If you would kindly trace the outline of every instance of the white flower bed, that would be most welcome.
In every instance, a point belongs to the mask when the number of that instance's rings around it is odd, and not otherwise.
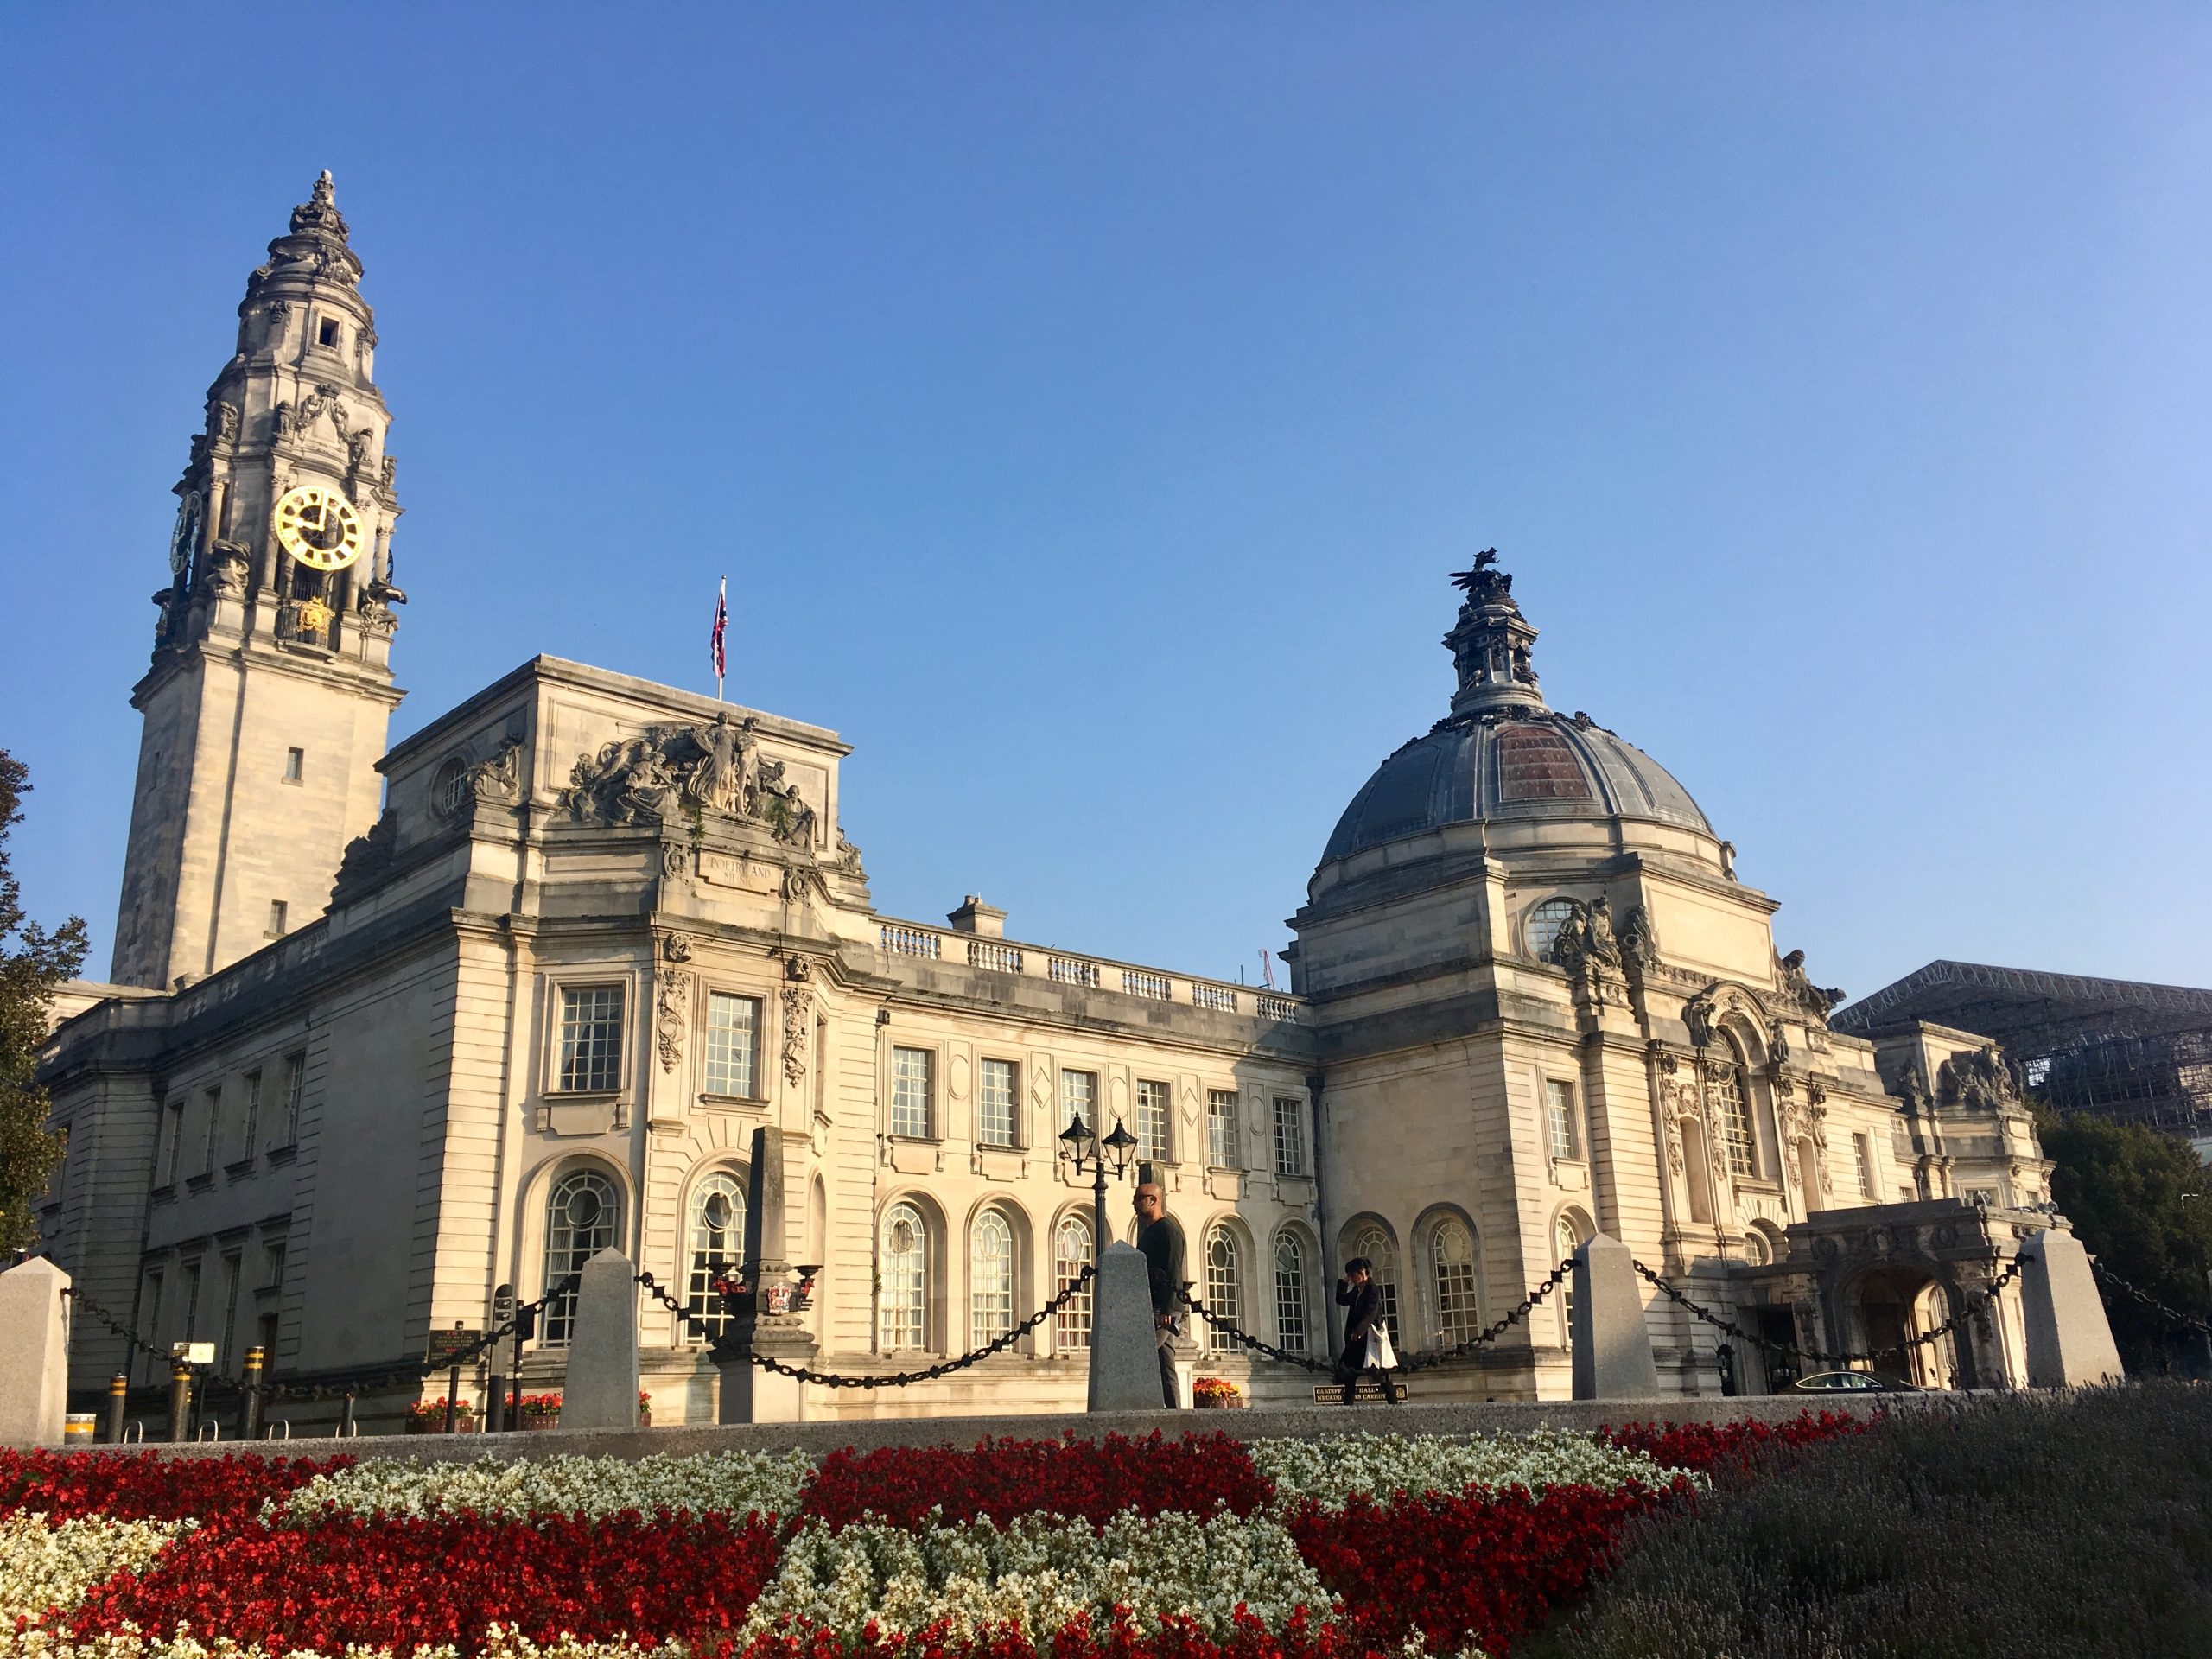
[[[1458,1437],[1356,1434],[1307,1440],[1258,1440],[1249,1448],[1261,1472],[1277,1484],[1276,1507],[1286,1510],[1306,1497],[1338,1508],[1358,1493],[1388,1500],[1394,1493],[1459,1493],[1471,1486],[1523,1488],[1535,1494],[1554,1484],[1586,1484],[1611,1490],[1631,1480],[1663,1488],[1685,1471],[1665,1467],[1646,1453],[1623,1450],[1588,1435],[1541,1427],[1526,1433]]]
[[[552,1513],[600,1516],[631,1509],[648,1516],[658,1510],[791,1516],[814,1464],[805,1453],[780,1455],[739,1452],[651,1456],[634,1460],[568,1457],[509,1461],[486,1458],[466,1463],[378,1459],[312,1480],[286,1497],[280,1516],[296,1522],[312,1521],[328,1505],[346,1513],[421,1516],[448,1512],[517,1516]]]
[[[267,1650],[259,1643],[244,1644],[219,1637],[203,1641],[182,1630],[163,1637],[138,1632],[86,1638],[61,1638],[35,1630],[17,1636],[7,1625],[0,1625],[0,1653],[10,1659],[267,1659]],[[591,1643],[570,1637],[541,1645],[494,1624],[488,1629],[480,1659],[683,1659],[688,1650],[682,1643],[669,1642],[651,1649],[625,1639]],[[312,1649],[289,1649],[284,1659],[397,1659],[391,1648],[350,1644],[325,1656]],[[410,1648],[403,1659],[459,1659],[459,1649],[450,1644]]]
[[[1286,1531],[1274,1522],[1224,1515],[1205,1520],[1179,1513],[1144,1517],[1130,1511],[1095,1529],[1087,1522],[1041,1516],[1017,1517],[1003,1530],[987,1520],[913,1531],[873,1522],[835,1532],[810,1522],[788,1543],[778,1571],[756,1603],[746,1630],[754,1634],[790,1616],[833,1630],[856,1630],[873,1619],[885,1634],[910,1633],[944,1620],[965,1631],[1012,1624],[1033,1638],[1048,1636],[1083,1614],[1103,1624],[1117,1606],[1128,1609],[1140,1630],[1153,1630],[1162,1615],[1192,1617],[1210,1636],[1226,1636],[1238,1606],[1279,1631],[1301,1605],[1319,1613],[1332,1599]]]
[[[194,1522],[130,1522],[98,1517],[68,1520],[49,1528],[41,1514],[24,1514],[0,1518],[0,1653],[17,1619],[35,1619],[53,1610],[74,1606],[90,1589],[120,1570],[141,1571],[168,1541],[192,1529]]]

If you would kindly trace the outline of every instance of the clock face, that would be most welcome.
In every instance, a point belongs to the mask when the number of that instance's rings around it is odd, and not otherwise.
[[[359,513],[340,491],[319,486],[302,486],[290,490],[276,503],[276,531],[283,549],[301,563],[319,570],[335,571],[349,566],[360,556],[365,535]]]

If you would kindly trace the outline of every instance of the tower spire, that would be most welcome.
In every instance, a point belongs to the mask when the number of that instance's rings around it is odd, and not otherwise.
[[[1497,550],[1492,547],[1478,554],[1470,569],[1452,575],[1452,581],[1465,594],[1453,627],[1442,642],[1453,655],[1459,685],[1451,706],[1454,716],[1515,704],[1539,708],[1544,707],[1530,652],[1538,631],[1527,622],[1510,594],[1512,577],[1497,568]]]

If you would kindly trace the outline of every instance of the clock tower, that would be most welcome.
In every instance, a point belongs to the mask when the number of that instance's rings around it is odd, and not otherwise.
[[[234,353],[207,391],[205,421],[174,492],[180,499],[149,668],[131,695],[143,723],[111,976],[115,982],[163,988],[222,969],[321,913],[346,844],[378,817],[388,716],[401,697],[388,665],[401,591],[393,582],[394,462],[385,448],[390,416],[372,376],[378,335],[358,286],[362,272],[326,171],[246,283]]]

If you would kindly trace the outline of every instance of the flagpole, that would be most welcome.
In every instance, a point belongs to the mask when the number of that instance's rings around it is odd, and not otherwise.
[[[723,692],[725,662],[724,644],[727,614],[727,575],[721,577],[716,615],[712,637],[712,658],[716,677],[716,696],[718,703],[724,700]]]

